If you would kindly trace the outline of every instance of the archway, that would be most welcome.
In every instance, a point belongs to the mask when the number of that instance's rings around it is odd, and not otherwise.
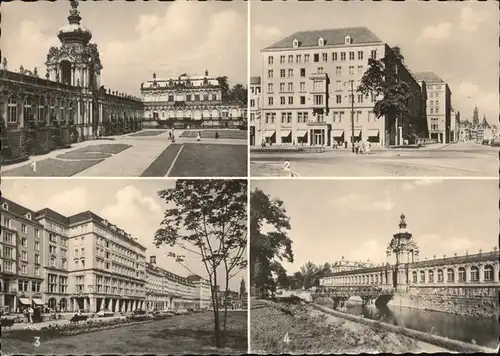
[[[53,310],[55,311],[57,307],[57,303],[55,298],[50,298],[48,301],[48,307]]]
[[[61,311],[63,312],[67,311],[68,305],[67,300],[66,298],[62,298],[59,303],[60,312]]]
[[[72,85],[71,65],[71,63],[67,60],[63,60],[60,62],[61,80],[62,84]]]

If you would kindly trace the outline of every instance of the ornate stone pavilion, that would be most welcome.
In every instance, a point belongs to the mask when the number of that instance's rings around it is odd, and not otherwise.
[[[139,130],[144,110],[142,100],[116,91],[107,90],[100,84],[100,75],[103,68],[99,56],[97,45],[90,42],[92,33],[82,25],[77,1],[70,1],[68,24],[61,27],[58,32],[58,37],[61,42],[60,47],[50,47],[47,57],[45,78],[40,77],[37,68],[31,71],[21,67],[17,71],[9,70],[7,59],[3,58],[2,67],[0,71],[0,109],[2,129],[1,138],[3,162],[21,160],[31,154],[42,154],[59,147],[67,147],[73,142],[95,139],[99,136],[123,134]]]
[[[228,102],[223,99],[222,87],[217,79],[209,75],[207,70],[204,76],[190,76],[184,73],[177,78],[159,79],[154,72],[152,79],[141,84],[141,91],[144,98],[144,125],[155,127],[195,128],[234,128],[242,126],[246,121],[246,107],[240,104]]]

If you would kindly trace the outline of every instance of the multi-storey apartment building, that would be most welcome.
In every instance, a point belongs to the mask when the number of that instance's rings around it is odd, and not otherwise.
[[[432,72],[422,72],[414,74],[419,83],[425,82],[427,93],[427,117],[429,132],[429,138],[435,140],[440,143],[448,143],[452,140],[451,133],[452,120],[451,91],[447,83],[436,74]]]
[[[199,276],[195,275],[190,275],[186,278],[194,285],[196,292],[195,300],[196,304],[196,308],[199,309],[212,308],[212,299],[210,285],[208,281]]]
[[[261,97],[262,92],[261,87],[261,77],[250,77],[250,94],[249,98],[250,114],[250,144],[253,145],[260,144],[261,136]],[[257,136],[260,139],[257,142]]]
[[[19,311],[34,304],[43,305],[42,297],[43,271],[42,259],[44,251],[42,240],[43,226],[35,218],[35,212],[2,197],[1,202],[1,213],[0,268],[0,282],[1,310],[6,311]]]
[[[262,140],[269,143],[284,144],[328,145],[335,141],[339,143],[351,141],[353,135],[355,141],[367,141],[382,145],[400,140],[411,127],[412,133],[420,136],[427,131],[422,111],[421,88],[407,68],[401,61],[397,62],[397,72],[400,79],[408,83],[412,92],[408,105],[410,114],[399,123],[403,130],[398,129],[399,135],[388,123],[390,118],[384,117],[376,118],[372,110],[378,98],[374,95],[364,96],[356,91],[367,68],[369,58],[377,59],[394,54],[392,49],[367,28],[363,27],[299,32],[293,34],[262,50]]]
[[[243,124],[245,120],[246,108],[240,104],[227,102],[223,98],[222,86],[216,78],[209,75],[207,70],[204,76],[191,76],[183,74],[177,78],[157,79],[155,72],[152,79],[140,84],[144,102],[144,120],[143,125],[156,127],[193,128],[226,128],[237,127]]]

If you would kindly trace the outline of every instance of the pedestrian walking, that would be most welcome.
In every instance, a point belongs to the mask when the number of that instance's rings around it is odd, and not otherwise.
[[[201,141],[201,135],[199,131],[198,130],[196,140],[197,142]]]
[[[30,306],[28,309],[28,321],[29,323],[33,323],[33,319],[34,311],[32,307]]]
[[[217,130],[215,133],[215,139],[218,139],[219,138],[219,134]]]

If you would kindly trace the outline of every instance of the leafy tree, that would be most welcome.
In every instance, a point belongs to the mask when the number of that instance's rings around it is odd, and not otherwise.
[[[475,127],[479,125],[479,115],[477,105],[474,109],[473,114],[472,125]]]
[[[227,304],[224,305],[223,328],[221,333],[220,316],[219,312],[220,306],[217,290],[218,275],[220,270],[224,270],[224,276],[226,296],[230,279],[240,270],[246,267],[247,263],[244,252],[247,244],[247,180],[177,180],[175,188],[158,191],[158,195],[168,204],[160,227],[154,235],[154,243],[158,247],[164,244],[172,247],[176,246],[199,257],[204,266],[209,279],[214,317],[214,326],[216,347],[223,347],[225,343],[227,312]],[[173,258],[191,273],[185,262],[185,255],[169,252],[168,256]]]
[[[412,95],[411,89],[409,84],[399,78],[398,71],[398,66],[404,62],[404,58],[400,51],[399,47],[394,47],[390,50],[387,50],[386,55],[380,59],[368,58],[368,68],[362,77],[360,86],[356,90],[366,96],[371,95],[375,95],[382,98],[375,102],[373,111],[378,118],[385,116],[387,124],[386,135],[392,131],[392,137],[397,133],[397,118],[403,118],[411,114],[407,104]],[[389,144],[387,138],[385,144]]]
[[[221,76],[216,78],[218,82],[221,89],[222,100],[227,100],[230,93],[230,89],[227,76]]]
[[[276,275],[278,280],[282,280],[286,275],[286,271],[280,263],[284,259],[289,262],[293,262],[292,242],[287,233],[290,228],[290,220],[286,213],[283,201],[276,198],[272,199],[261,190],[257,189],[251,193],[250,202],[250,273],[251,283],[261,296],[267,296],[270,291],[272,295],[276,289],[276,282],[272,275]]]
[[[233,101],[244,104],[246,105],[248,92],[246,88],[241,84],[238,84],[234,85],[230,92],[230,99]]]

